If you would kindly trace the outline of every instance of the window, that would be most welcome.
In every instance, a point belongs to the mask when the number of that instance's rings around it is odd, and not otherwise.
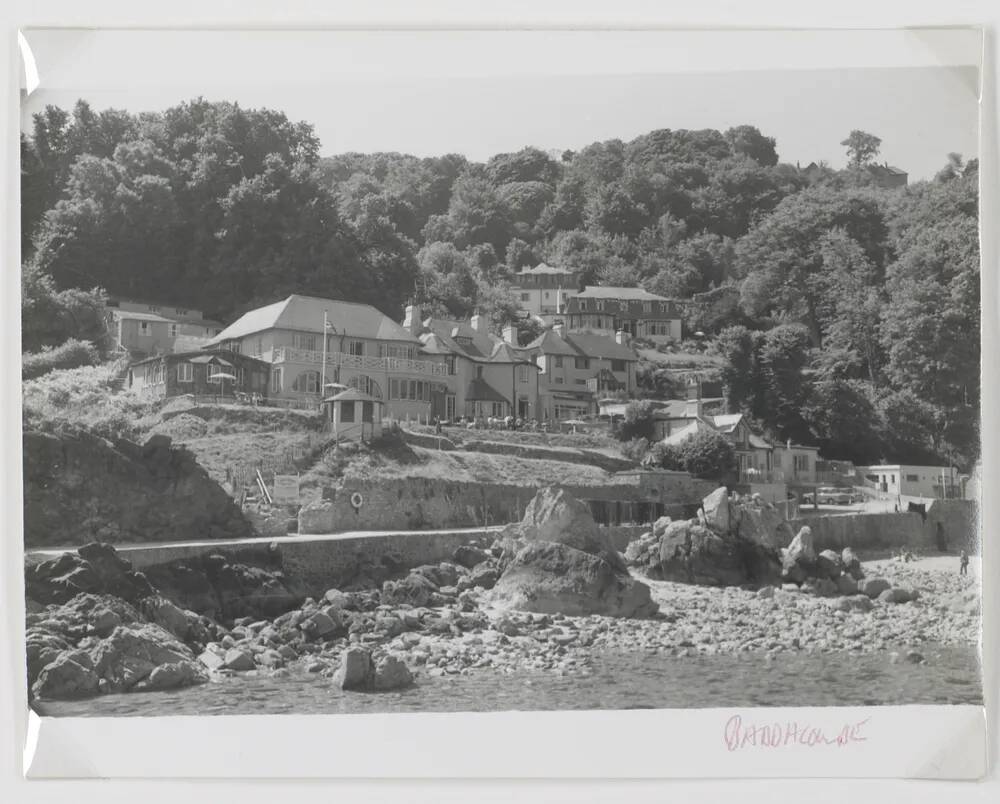
[[[340,403],[341,407],[341,413],[340,420],[345,423],[353,423],[355,420],[355,401],[344,401]]]
[[[604,301],[599,299],[596,303],[596,309],[599,313],[600,312],[604,310]]]
[[[586,379],[582,379],[579,378],[575,379],[575,384],[580,385],[586,385],[587,381]]]
[[[230,341],[228,344],[228,350],[237,353],[241,353],[242,346],[241,342],[237,341]]]
[[[520,294],[520,299],[522,302],[526,302],[530,301],[530,293],[525,292]]]
[[[555,385],[556,384],[564,384],[564,378],[559,376],[558,376],[554,378]]]
[[[910,474],[906,475],[906,481],[909,482],[917,482],[919,479],[918,475],[913,474]]]
[[[550,292],[548,291],[544,291],[544,299],[547,300],[550,298]]]
[[[186,362],[177,364],[177,381],[186,383],[193,382],[193,364]]]
[[[581,370],[588,370],[590,366],[590,362],[588,358],[582,357],[575,357],[575,368]]]
[[[245,370],[242,366],[236,369],[235,374],[237,379],[236,381],[238,385],[242,387],[245,383]]]
[[[644,313],[651,313],[652,309],[652,302],[642,302],[642,309]]]
[[[793,458],[793,467],[796,472],[807,472],[809,469],[809,457],[806,455],[795,455]]]
[[[453,376],[457,374],[456,361],[456,355],[448,355],[444,358],[447,366],[448,374]]]
[[[282,391],[283,381],[283,368],[273,368],[271,374],[271,393],[279,393]]]
[[[369,395],[377,399],[383,399],[380,386],[367,375],[358,375],[351,378],[348,382],[349,386],[361,392]],[[407,380],[399,380],[399,396],[396,398],[406,398],[407,384]],[[392,392],[392,380],[390,380],[390,395]]]
[[[492,416],[499,417],[504,415],[504,403],[500,402],[492,402]]]
[[[140,330],[140,334],[145,335],[149,335],[149,324],[145,321],[140,321],[139,324]]]
[[[218,375],[222,372],[222,368],[213,364],[206,364],[207,382],[211,384],[220,384],[221,380]]]
[[[562,368],[563,366],[563,357],[561,356],[556,356],[555,359],[555,367],[558,368]]]
[[[160,307],[155,305],[148,305],[148,310],[153,313],[156,313],[160,311]]]
[[[178,334],[178,323],[171,323],[169,326],[169,333],[171,338],[176,338]]]
[[[373,415],[374,403],[370,401],[362,401],[362,422],[367,423],[373,423]]]
[[[175,308],[175,313],[178,315],[184,316],[188,315],[188,311],[183,309],[177,308]]]
[[[477,366],[476,369],[476,374],[477,378],[482,378],[483,376],[483,366]]]
[[[579,307],[580,311],[586,311],[587,307],[587,303],[586,300],[579,300]]]
[[[319,389],[320,378],[318,372],[314,371],[307,371],[299,374],[294,381],[291,390],[302,393],[317,393]]]
[[[260,356],[263,352],[263,338],[257,338],[254,345],[254,350],[253,355]]]
[[[894,484],[896,483],[896,476],[897,475],[893,474],[891,476],[891,483]]]
[[[316,351],[317,340],[315,335],[300,333],[293,333],[292,340],[292,346],[295,348],[312,351]]]
[[[611,372],[626,372],[626,361],[622,359],[611,359]]]
[[[524,365],[520,365],[518,369],[518,382],[523,383],[528,383],[528,367]]]
[[[361,341],[349,341],[349,354],[356,356],[363,356],[364,352],[364,343]]]

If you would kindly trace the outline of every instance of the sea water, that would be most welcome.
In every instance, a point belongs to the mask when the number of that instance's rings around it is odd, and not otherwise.
[[[36,702],[33,706],[44,716],[130,716],[260,714],[298,714],[602,709],[935,704],[983,704],[979,651],[973,646],[937,646],[926,644],[919,647],[922,663],[907,660],[905,653],[830,653],[782,652],[773,655],[759,654],[673,656],[657,653],[594,652],[589,675],[557,675],[551,672],[519,671],[509,675],[489,670],[473,670],[465,674],[434,677],[419,671],[413,688],[382,693],[346,692],[336,689],[329,678],[296,670],[281,678],[235,676],[178,691],[109,695],[80,701]]]

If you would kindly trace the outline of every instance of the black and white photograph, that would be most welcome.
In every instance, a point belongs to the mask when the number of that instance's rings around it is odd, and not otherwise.
[[[657,67],[655,34],[628,33],[646,68],[606,69],[602,32],[22,30],[20,204],[25,680],[30,709],[41,718],[436,713],[982,705],[979,64],[705,70]],[[734,722],[723,735],[728,749],[813,737]],[[762,33],[700,32],[722,50]],[[822,740],[865,740],[863,720]],[[828,32],[847,52],[858,32]],[[809,32],[782,31],[783,42],[805,42]]]

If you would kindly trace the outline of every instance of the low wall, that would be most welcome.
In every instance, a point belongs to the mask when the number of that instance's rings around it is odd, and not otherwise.
[[[464,451],[506,455],[527,459],[542,460],[549,460],[596,466],[609,472],[623,471],[635,468],[635,461],[588,449],[562,446],[550,446],[504,442],[471,440],[462,443],[460,449]]]
[[[938,523],[942,527],[948,551],[966,550],[972,552],[979,550],[979,532],[977,508],[973,500],[938,500],[931,504],[925,517],[918,513],[900,512],[815,516],[790,520],[792,531],[796,532],[804,525],[811,529],[816,549],[839,549],[849,546],[857,550],[877,550],[906,548],[928,552],[937,552]]]
[[[299,534],[318,534],[362,530],[407,530],[464,528],[520,521],[527,505],[538,491],[539,486],[450,481],[434,478],[409,477],[389,479],[359,479],[345,478],[340,488],[324,490],[324,498],[301,508],[299,515]],[[573,496],[588,502],[602,525],[633,521],[652,521],[664,513],[677,516],[685,507],[700,502],[715,486],[680,472],[633,472],[616,476],[618,482],[592,486],[562,486]],[[611,517],[605,516],[609,511],[595,511],[595,503],[619,503]],[[355,505],[356,495],[360,495],[361,505]],[[640,517],[631,520],[632,509]]]

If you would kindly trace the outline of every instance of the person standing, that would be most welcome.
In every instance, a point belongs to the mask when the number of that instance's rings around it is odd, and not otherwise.
[[[968,575],[968,570],[969,558],[967,552],[963,549],[960,554],[960,569],[959,571],[960,575]]]

